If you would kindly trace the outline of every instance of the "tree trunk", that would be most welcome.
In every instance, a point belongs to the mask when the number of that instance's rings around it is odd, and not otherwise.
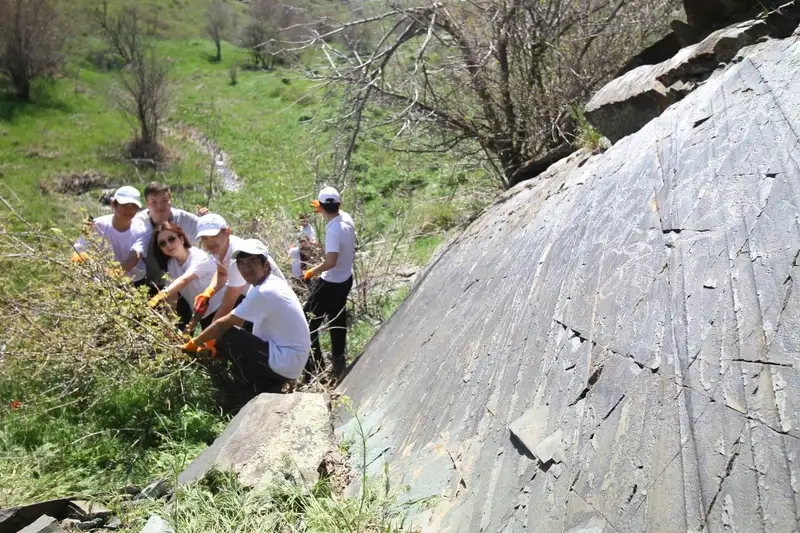
[[[17,98],[24,101],[30,101],[30,80],[24,77],[23,78],[15,80],[13,84],[14,84]]]
[[[216,54],[215,61],[219,62],[222,59],[221,54],[221,43],[220,39],[215,39],[216,50]]]

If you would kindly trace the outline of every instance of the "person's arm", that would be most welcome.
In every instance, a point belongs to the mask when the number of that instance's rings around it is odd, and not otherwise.
[[[137,250],[131,250],[129,257],[124,261],[120,261],[121,268],[126,272],[127,272],[135,268],[138,263],[143,256],[143,254]]]
[[[236,326],[240,327],[244,324],[245,320],[236,316],[231,312],[216,320],[208,327],[204,330],[195,338],[191,341],[197,346],[203,346],[208,340],[216,339],[228,330]]]
[[[179,277],[164,289],[167,298],[171,297],[178,294],[186,285],[192,281],[198,278],[198,276],[196,272],[191,271],[186,273]]]
[[[145,255],[152,236],[152,229],[149,224],[144,223],[141,219],[134,219],[134,226],[132,226],[130,231],[134,232],[134,242],[131,248],[131,252],[126,260],[120,262],[121,268],[126,272],[132,270]]]
[[[338,252],[327,252],[325,258],[324,262],[310,269],[311,275],[313,277],[321,274],[333,268],[337,265],[339,256]]]
[[[232,287],[228,285],[225,290],[222,301],[219,307],[216,311],[217,315],[224,316],[232,312],[239,296],[243,294],[246,287],[246,284],[238,287]]]

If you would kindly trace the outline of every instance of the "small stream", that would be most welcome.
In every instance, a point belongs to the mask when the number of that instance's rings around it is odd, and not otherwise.
[[[243,184],[241,179],[231,167],[229,163],[229,157],[227,153],[220,149],[218,145],[201,132],[190,126],[178,124],[173,131],[176,135],[187,138],[199,146],[207,153],[209,157],[214,157],[214,161],[215,170],[222,180],[222,190],[226,192],[234,192],[238,191],[242,188]]]

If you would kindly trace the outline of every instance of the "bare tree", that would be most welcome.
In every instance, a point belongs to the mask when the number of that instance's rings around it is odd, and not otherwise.
[[[215,61],[221,61],[222,57],[221,53],[221,43],[233,23],[233,14],[229,5],[223,0],[213,0],[209,5],[207,13],[206,32],[215,44],[216,52]]]
[[[169,65],[160,55],[155,44],[155,26],[152,20],[148,21],[135,6],[127,6],[117,13],[109,12],[108,0],[103,0],[100,6],[95,13],[95,18],[107,43],[125,62],[125,66],[119,76],[120,85],[122,89],[118,95],[118,104],[136,121],[138,133],[129,146],[129,153],[133,158],[156,161],[164,154],[159,143],[159,128],[167,113],[169,102]]]
[[[25,100],[30,100],[31,84],[36,78],[56,73],[63,64],[62,49],[66,39],[66,32],[59,15],[49,0],[0,0],[0,74],[8,78],[18,98]]]
[[[348,109],[335,120],[345,135],[336,174],[346,176],[352,154],[361,135],[372,128],[393,127],[413,145],[412,150],[470,155],[481,153],[488,159],[502,186],[509,187],[529,176],[532,161],[569,143],[575,136],[574,112],[635,52],[667,32],[669,15],[678,4],[678,0],[468,0],[461,2],[435,3],[409,8],[388,4],[384,11],[339,25],[308,40],[285,45],[292,53],[314,44],[320,48],[328,62],[313,78],[346,87]],[[365,40],[359,39],[359,49],[344,50],[333,42],[360,25],[371,28],[372,39],[365,54]],[[365,109],[374,103],[392,111],[389,118],[371,119]],[[422,126],[426,134],[419,136],[415,130]]]

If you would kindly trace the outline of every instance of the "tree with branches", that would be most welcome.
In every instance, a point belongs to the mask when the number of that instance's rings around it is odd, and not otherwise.
[[[212,0],[208,8],[206,16],[206,33],[212,40],[216,49],[215,61],[221,61],[222,57],[221,42],[225,38],[233,23],[233,13],[229,4],[223,0]]]
[[[29,100],[31,95],[31,85],[36,78],[54,74],[60,69],[63,63],[62,49],[66,39],[65,27],[60,16],[50,0],[0,0],[0,74],[8,79],[17,97],[22,100]]]
[[[159,128],[167,113],[169,102],[169,65],[160,54],[155,45],[155,25],[153,21],[146,20],[136,6],[127,6],[117,13],[109,12],[108,0],[103,0],[100,6],[95,13],[95,18],[109,47],[117,53],[126,64],[118,76],[121,90],[117,96],[118,105],[137,123],[138,133],[129,145],[129,154],[136,159],[155,161],[161,157],[163,152],[159,142]]]
[[[536,159],[569,146],[576,136],[576,113],[593,92],[603,85],[630,56],[668,31],[668,17],[680,4],[678,0],[469,0],[403,7],[391,2],[383,11],[335,26],[310,38],[283,45],[289,53],[318,46],[326,63],[310,77],[345,88],[347,110],[336,120],[345,135],[336,173],[341,181],[348,171],[351,158],[360,137],[370,129],[391,126],[412,144],[411,150],[458,155],[483,154],[505,189],[529,177]],[[371,37],[368,46],[360,39],[358,49],[340,46],[341,37],[359,27],[369,27]],[[376,121],[365,110],[376,104],[392,112]],[[426,135],[417,135],[421,127]]]

